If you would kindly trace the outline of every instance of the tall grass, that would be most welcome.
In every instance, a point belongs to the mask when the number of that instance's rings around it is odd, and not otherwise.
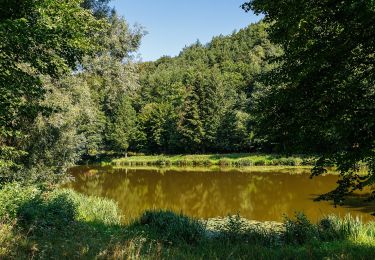
[[[133,156],[125,158],[115,159],[111,161],[111,165],[122,166],[210,166],[215,165],[224,167],[228,166],[235,167],[262,166],[312,166],[315,162],[315,158],[310,156],[290,156],[255,154],[216,154],[208,155],[175,155],[167,156],[169,155],[147,156]]]

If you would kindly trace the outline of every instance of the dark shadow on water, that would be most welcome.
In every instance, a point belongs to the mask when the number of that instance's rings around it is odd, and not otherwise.
[[[374,217],[370,216],[375,212],[375,201],[369,201],[367,200],[370,195],[370,193],[364,193],[362,194],[353,194],[347,197],[346,198],[341,204],[337,205],[335,205],[332,201],[328,201],[332,208],[337,208],[339,207],[347,209],[351,212],[350,214],[355,216],[356,214],[357,213],[362,215],[363,213],[366,214],[366,221],[371,221],[375,220],[375,215]],[[311,195],[310,199],[316,203],[320,203],[322,201],[317,201],[317,198],[322,194],[311,194]]]
[[[369,197],[370,193],[366,193],[368,194],[354,194],[345,199],[345,200],[342,205],[344,207],[357,210],[363,212],[367,213],[372,214],[375,212],[375,201],[367,201],[368,197]]]

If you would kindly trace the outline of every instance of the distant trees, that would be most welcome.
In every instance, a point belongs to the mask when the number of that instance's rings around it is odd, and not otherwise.
[[[137,108],[142,118],[139,123],[145,137],[143,145],[138,146],[143,152],[187,153],[251,151],[255,145],[251,127],[251,94],[256,84],[258,76],[271,68],[268,59],[281,55],[282,50],[268,40],[266,31],[267,25],[261,22],[253,25],[229,36],[221,36],[213,38],[211,42],[205,45],[198,42],[186,48],[176,58],[164,57],[154,62],[139,64],[140,78],[139,98]],[[145,120],[146,111],[149,119]]]
[[[136,113],[132,105],[130,98],[126,96],[124,96],[117,106],[115,111],[112,116],[112,119],[107,128],[108,129],[107,138],[113,150],[117,152],[127,154],[131,142],[135,142],[137,135],[137,118]]]
[[[256,134],[265,140],[289,151],[313,151],[323,154],[313,172],[316,176],[324,171],[323,166],[327,163],[335,163],[342,174],[337,189],[322,198],[333,199],[337,204],[347,195],[354,191],[375,183],[375,5],[374,1],[351,0],[347,1],[283,1],[255,0],[244,4],[245,9],[264,14],[266,21],[272,24],[269,29],[271,41],[284,47],[285,54],[277,60],[276,68],[264,77],[263,86],[256,91],[255,98]],[[368,174],[362,177],[357,174],[358,165],[362,162],[369,166]]]

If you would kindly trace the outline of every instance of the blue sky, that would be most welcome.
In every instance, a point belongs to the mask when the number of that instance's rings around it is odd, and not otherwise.
[[[137,23],[143,26],[148,33],[143,39],[139,53],[143,61],[155,60],[164,55],[168,55],[173,56],[178,55],[182,48],[193,43],[198,39],[203,43],[209,42],[213,36],[231,34],[233,30],[245,27],[251,23],[259,21],[260,17],[250,13],[246,13],[239,7],[246,0],[113,0],[112,3],[115,7],[120,15],[125,17],[130,25]]]

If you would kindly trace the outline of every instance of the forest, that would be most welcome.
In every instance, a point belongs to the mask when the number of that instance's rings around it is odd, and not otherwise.
[[[54,206],[67,213],[70,209],[60,204],[58,186],[69,178],[69,169],[76,165],[138,155],[258,154],[302,155],[316,158],[311,171],[312,177],[326,173],[328,165],[336,167],[339,177],[336,187],[318,198],[340,204],[347,196],[375,184],[375,4],[374,0],[324,1],[285,1],[255,0],[243,3],[241,12],[251,12],[264,15],[262,20],[230,34],[215,36],[207,43],[196,42],[186,46],[176,57],[164,56],[155,61],[143,62],[135,56],[147,31],[141,26],[131,26],[110,4],[110,0],[2,0],[0,11],[0,201],[0,231],[9,224],[5,219],[25,215],[26,222],[34,219],[32,208],[49,214],[48,208]],[[38,198],[32,204],[22,208],[14,196],[22,189],[26,197]],[[0,235],[0,258],[9,254],[7,240]],[[148,212],[145,218],[158,224],[159,213]],[[200,226],[181,216],[194,233]],[[292,251],[270,253],[269,257],[293,255]],[[74,196],[75,205],[90,199]],[[305,220],[300,215],[296,223],[289,219],[289,226]],[[176,217],[171,213],[165,213],[172,223]],[[374,201],[374,191],[365,198]],[[53,197],[44,201],[43,192]],[[241,245],[237,257],[245,254]],[[329,253],[321,251],[317,256],[324,256]],[[113,206],[108,200],[101,204]],[[375,239],[366,246],[371,249]],[[171,258],[180,256],[176,250]],[[30,187],[38,187],[36,194]],[[88,212],[83,217],[90,220]],[[104,213],[97,220],[105,219]],[[205,255],[189,255],[199,258]]]

